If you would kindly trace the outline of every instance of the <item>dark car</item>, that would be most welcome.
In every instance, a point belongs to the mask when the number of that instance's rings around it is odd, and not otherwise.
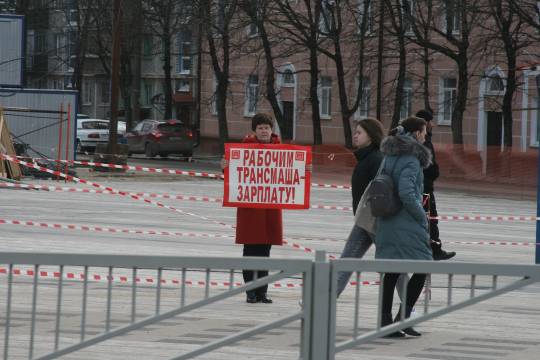
[[[129,148],[129,154],[138,153],[143,153],[148,157],[154,157],[159,154],[162,157],[166,157],[171,154],[178,154],[188,157],[192,157],[195,140],[192,130],[187,127],[179,120],[152,120],[148,119],[140,122],[136,125],[134,129],[126,134],[127,143]]]

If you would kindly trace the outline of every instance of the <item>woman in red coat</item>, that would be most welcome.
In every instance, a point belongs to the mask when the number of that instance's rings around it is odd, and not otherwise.
[[[272,245],[282,245],[283,241],[282,210],[278,209],[237,208],[236,244],[244,244],[243,252],[243,256],[248,256],[269,257]],[[273,119],[269,114],[259,113],[252,118],[252,129],[255,134],[246,136],[242,143],[279,144],[280,142],[279,137],[272,133],[273,123]],[[252,290],[247,291],[247,303],[272,303],[272,300],[267,297],[268,284]],[[243,270],[243,278],[246,283],[253,281],[255,271],[249,270]],[[257,279],[261,278],[268,275],[268,271],[257,271]]]

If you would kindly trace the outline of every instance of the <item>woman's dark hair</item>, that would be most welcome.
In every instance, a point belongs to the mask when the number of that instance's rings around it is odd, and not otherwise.
[[[405,119],[401,120],[399,126],[389,131],[389,135],[396,135],[402,133],[412,133],[418,131],[422,131],[425,126],[426,128],[426,120],[417,117],[412,116]]]
[[[366,132],[370,139],[372,143],[379,147],[382,140],[384,136],[384,130],[382,124],[379,120],[372,118],[366,118],[355,122],[355,127],[360,126]]]
[[[273,120],[272,116],[266,113],[258,113],[253,116],[252,121],[251,127],[253,131],[255,131],[258,125],[266,124],[273,128],[274,121]]]

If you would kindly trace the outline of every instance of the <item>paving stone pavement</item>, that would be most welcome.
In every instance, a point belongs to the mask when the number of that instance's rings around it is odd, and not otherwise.
[[[335,359],[399,360],[420,359],[460,360],[511,359],[537,359],[540,348],[540,285],[534,285],[416,326],[423,336],[396,340],[378,339],[338,354]],[[231,297],[202,309],[177,316],[62,358],[69,359],[168,359],[212,341],[295,312],[300,310],[301,288],[270,289],[274,304],[246,304],[242,295]],[[130,199],[108,195],[0,189],[0,219],[22,220],[93,226],[233,235],[233,231],[211,222],[161,209]],[[0,251],[199,256],[241,256],[241,248],[230,238],[204,238],[83,232],[1,224],[0,229]],[[533,264],[535,246],[489,245],[473,245],[460,243],[464,241],[516,241],[535,244],[535,222],[479,222],[450,221],[439,224],[445,249],[458,251],[455,261],[507,264]],[[285,236],[306,238],[295,242],[307,247],[324,250],[333,255],[339,255],[352,224],[352,214],[342,211],[311,210],[307,211],[285,211]],[[300,322],[295,322],[198,357],[202,359],[298,359]],[[536,203],[532,200],[518,200],[445,190],[437,193],[440,215],[535,215]],[[121,190],[221,197],[223,184],[217,181],[196,179],[172,181],[110,179],[99,179],[107,185]],[[12,349],[10,359],[28,358],[32,277],[17,276],[15,280],[13,309],[11,321]],[[39,283],[35,354],[42,354],[53,349],[56,321],[57,281],[42,278]],[[82,282],[65,281],[62,309],[60,346],[66,346],[80,337]],[[98,335],[105,327],[106,282],[90,282],[86,336]],[[160,200],[164,203],[229,224],[235,223],[235,210],[212,203]],[[128,324],[130,320],[131,288],[129,284],[113,283],[112,327]],[[337,343],[352,337],[354,287],[349,287],[338,301]],[[360,332],[374,328],[378,286],[362,286],[361,292]],[[350,206],[350,194],[344,190],[312,189],[312,204]],[[152,315],[155,307],[155,287],[142,285],[138,287],[137,319]],[[179,287],[164,285],[161,297],[161,311],[179,306]],[[444,306],[446,299],[445,279],[434,277],[431,298],[433,307]],[[272,258],[312,258],[313,254],[285,246],[272,248]],[[0,339],[4,332],[7,276],[0,273]],[[469,294],[469,278],[460,278],[455,281],[457,297]],[[204,297],[204,288],[188,287],[187,303]],[[478,292],[488,288],[490,279],[478,278]],[[204,279],[204,272],[189,271],[188,277],[194,280]],[[226,281],[229,273],[212,273],[212,280]],[[378,274],[367,274],[363,280],[376,281]],[[211,288],[211,294],[219,294],[224,288]],[[170,272],[163,277],[178,278],[179,274]],[[283,281],[297,284],[302,280],[294,278]],[[105,269],[91,269],[105,276]],[[70,268],[65,271],[81,272],[81,268]],[[417,306],[418,313],[423,309],[422,299]],[[373,248],[365,257],[373,259]],[[58,184],[47,180],[39,184]],[[151,272],[145,272],[145,276],[157,276]],[[242,281],[238,272],[234,279]]]

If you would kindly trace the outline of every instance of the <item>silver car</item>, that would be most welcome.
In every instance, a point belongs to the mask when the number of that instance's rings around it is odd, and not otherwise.
[[[98,143],[107,143],[109,139],[109,120],[99,119],[77,119],[77,129],[76,148],[78,153],[88,150],[95,150]],[[126,130],[126,122],[118,122],[118,130],[119,142],[125,136]]]

